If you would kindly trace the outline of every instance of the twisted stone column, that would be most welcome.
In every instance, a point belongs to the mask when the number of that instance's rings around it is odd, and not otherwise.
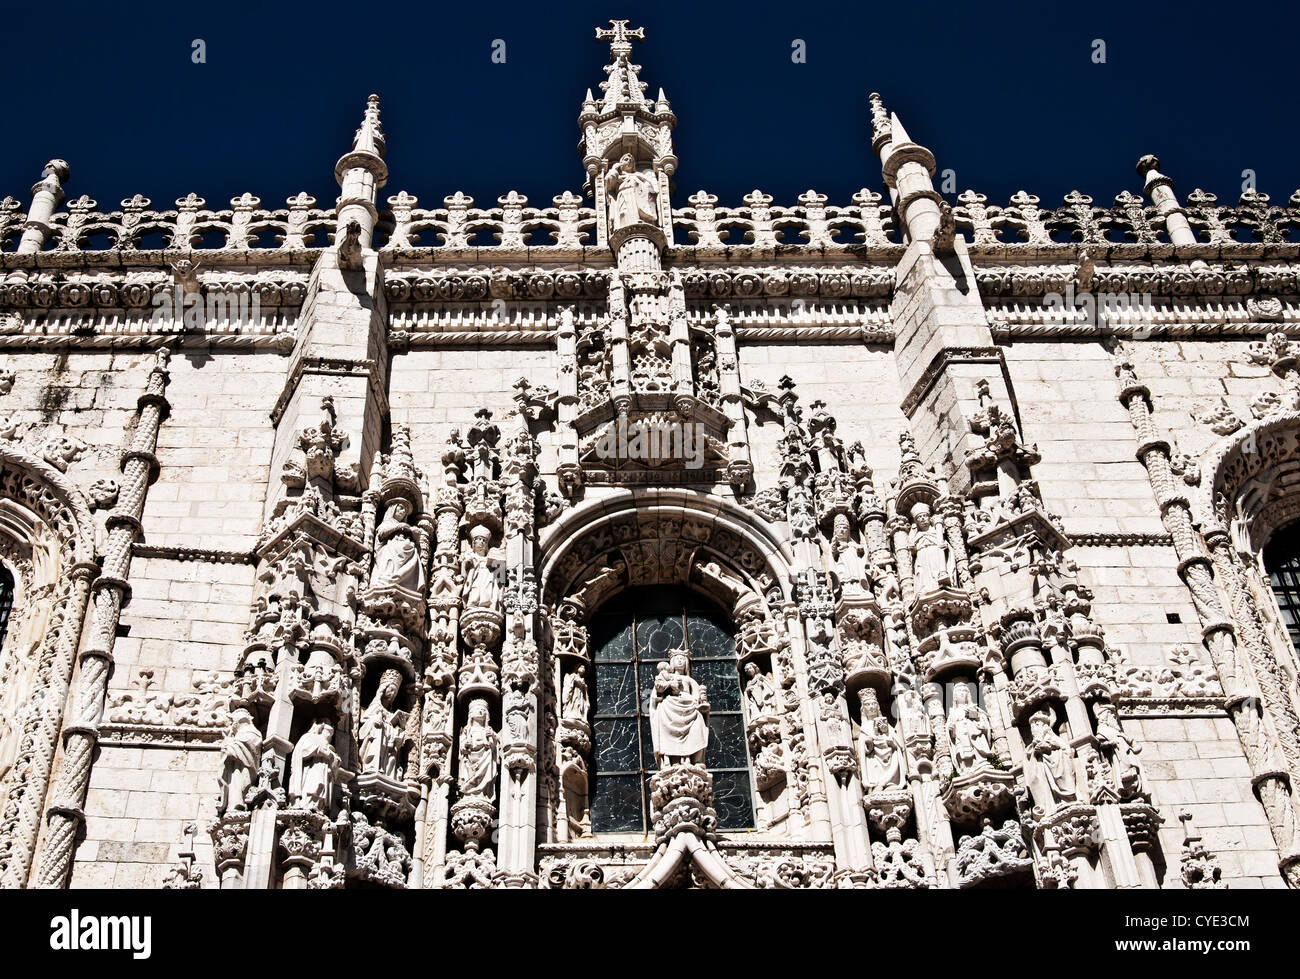
[[[1146,469],[1165,525],[1171,536],[1179,562],[1178,571],[1188,589],[1202,626],[1204,642],[1223,683],[1227,708],[1252,771],[1252,779],[1280,853],[1279,871],[1290,886],[1300,888],[1300,850],[1296,838],[1297,822],[1287,761],[1297,756],[1293,732],[1285,729],[1291,708],[1275,677],[1257,657],[1246,656],[1249,665],[1243,665],[1232,622],[1226,615],[1215,586],[1212,562],[1197,544],[1189,498],[1179,490],[1170,466],[1170,445],[1158,437],[1152,421],[1149,390],[1137,380],[1131,364],[1121,363],[1115,369],[1121,385],[1120,399],[1127,410],[1139,441],[1137,456]],[[1250,681],[1253,676],[1262,696],[1256,699]],[[1269,723],[1275,717],[1284,723]]]
[[[53,765],[61,717],[72,675],[77,646],[89,598],[91,583],[100,570],[95,564],[87,561],[75,563],[68,573],[68,593],[61,601],[59,613],[61,620],[45,693],[40,704],[39,717],[35,725],[25,733],[19,754],[32,754],[31,774],[27,783],[16,785],[6,804],[2,825],[13,828],[10,839],[0,844],[0,888],[17,888],[25,886],[30,872],[39,831],[40,814]]]
[[[169,350],[161,348],[148,380],[146,390],[139,400],[138,421],[131,446],[122,457],[123,479],[118,504],[106,520],[107,538],[102,573],[93,585],[94,614],[90,641],[80,654],[76,701],[71,720],[64,727],[64,758],[48,814],[48,829],[36,881],[41,888],[66,887],[78,832],[84,819],[83,806],[90,778],[91,765],[103,712],[108,679],[122,604],[129,594],[128,578],[132,547],[142,532],[141,519],[149,483],[158,465],[154,454],[160,425],[168,406],[165,396]]]

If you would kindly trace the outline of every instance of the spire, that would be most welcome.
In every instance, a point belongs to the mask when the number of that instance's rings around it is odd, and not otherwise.
[[[630,62],[634,41],[645,41],[645,28],[630,28],[627,20],[611,20],[609,28],[595,28],[595,40],[610,43],[610,61],[603,69],[607,77],[599,86],[604,95],[597,101],[588,88],[577,122],[583,135],[578,145],[588,177],[583,190],[595,201],[602,216],[598,229],[598,242],[603,246],[608,243],[612,223],[660,226],[665,241],[671,241],[671,220],[668,200],[672,189],[671,180],[677,166],[671,135],[677,121],[662,88],[654,101],[646,96],[647,84],[639,79],[640,66]],[[625,188],[618,213],[605,195],[610,181]],[[636,219],[629,217],[635,199]]]
[[[340,158],[335,167],[335,177],[342,190],[337,205],[336,245],[342,251],[346,245],[349,255],[355,255],[357,246],[362,250],[370,248],[372,235],[378,216],[375,204],[377,192],[387,183],[388,169],[382,158],[386,149],[386,141],[380,125],[379,95],[371,94],[368,99],[363,119],[353,138],[351,150]],[[350,228],[354,221],[357,229]]]
[[[936,167],[934,156],[927,148],[913,142],[896,113],[888,112],[878,94],[870,93],[869,100],[872,116],[872,146],[881,163],[882,176],[902,220],[901,225],[912,241],[932,241],[938,251],[950,251],[951,237],[945,224],[944,202],[933,186],[931,179]]]
[[[629,62],[632,51],[631,40],[644,41],[645,35],[644,28],[628,29],[628,20],[611,20],[609,29],[595,28],[596,41],[610,40],[611,62],[603,68],[608,79],[599,86],[605,94],[602,109],[607,110],[626,105],[642,105],[648,102],[643,95],[647,85],[639,80],[640,66]]]
[[[373,93],[368,97],[367,106],[362,123],[353,139],[353,152],[368,153],[382,158],[386,149],[385,139],[380,124],[380,116],[379,95]]]
[[[869,96],[869,101],[872,119],[872,148],[877,157],[881,156],[883,147],[892,141],[891,122],[890,116],[879,94],[872,91]]]

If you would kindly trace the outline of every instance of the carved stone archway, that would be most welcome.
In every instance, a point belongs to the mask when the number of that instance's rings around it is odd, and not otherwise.
[[[65,703],[86,610],[91,581],[95,576],[93,523],[87,503],[81,493],[53,466],[8,446],[0,445],[0,557],[15,575],[15,602],[8,632],[0,652],[0,769],[0,887],[25,887],[33,861]]]
[[[765,805],[772,805],[801,766],[790,750],[804,741],[800,702],[807,696],[791,656],[785,619],[790,613],[792,555],[768,526],[757,516],[716,498],[680,490],[632,490],[581,505],[547,532],[540,549],[540,587],[546,605],[552,610],[548,686],[548,702],[558,704],[570,670],[590,664],[585,628],[587,617],[624,589],[650,585],[684,586],[705,595],[733,619],[740,664],[756,663],[769,682],[790,694],[773,700],[772,717],[748,712],[746,730],[755,780]],[[713,886],[730,888],[754,886],[732,868],[717,845],[708,785],[691,786],[692,772],[680,772],[681,792],[666,805],[675,807],[672,816],[656,821],[654,846],[646,863],[608,886],[641,888],[667,886],[691,865]],[[557,842],[573,847],[571,815],[586,787],[586,762],[592,750],[591,730],[561,709],[556,709],[556,750],[550,778]],[[587,860],[597,859],[600,842],[586,836],[592,843]],[[788,823],[775,832],[790,833]]]

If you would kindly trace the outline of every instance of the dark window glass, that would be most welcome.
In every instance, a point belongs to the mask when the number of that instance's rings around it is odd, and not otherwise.
[[[1264,551],[1264,562],[1285,625],[1294,646],[1300,652],[1300,523],[1293,523],[1274,534]]]
[[[748,829],[754,825],[751,783],[734,640],[728,620],[713,606],[685,588],[632,588],[598,610],[589,625],[594,664],[594,773],[591,804],[592,829],[596,832],[650,832],[649,777],[656,770],[649,726],[649,704],[657,668],[671,650],[684,646],[689,651],[691,676],[705,686],[709,707],[710,738],[705,763],[714,777],[715,805],[722,830]]]
[[[0,563],[0,646],[2,646],[7,633],[7,629],[14,598],[14,579],[8,568]]]

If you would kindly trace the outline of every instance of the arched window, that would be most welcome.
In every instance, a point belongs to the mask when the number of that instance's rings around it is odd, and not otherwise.
[[[13,603],[15,586],[13,575],[5,565],[0,564],[0,647],[2,647],[7,634],[8,625]]]
[[[1276,600],[1293,645],[1300,651],[1300,521],[1288,525],[1275,532],[1264,549],[1264,562]]]
[[[705,762],[713,777],[716,809],[721,830],[743,830],[754,826],[751,780],[734,640],[728,618],[707,600],[683,587],[642,587],[627,590],[595,612],[589,626],[595,678],[593,705],[594,771],[590,805],[592,832],[651,832],[649,777],[656,771],[649,724],[649,705],[657,667],[672,650],[683,646],[689,651],[691,676],[705,688],[709,705],[709,740]]]

